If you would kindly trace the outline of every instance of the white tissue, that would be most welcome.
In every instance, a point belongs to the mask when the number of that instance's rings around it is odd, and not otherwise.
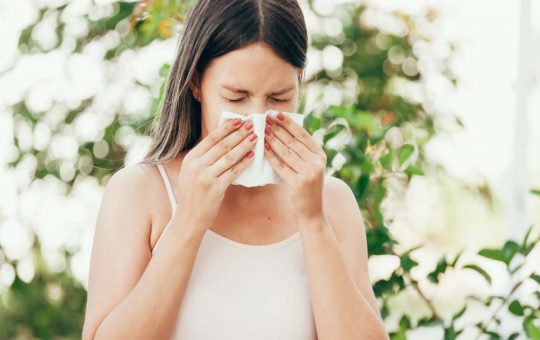
[[[253,131],[258,137],[257,141],[253,149],[254,157],[249,166],[239,173],[232,183],[236,185],[242,185],[247,187],[262,186],[268,184],[280,184],[284,183],[283,179],[277,174],[265,157],[264,146],[266,119],[267,114],[276,120],[278,112],[282,112],[289,117],[299,125],[303,126],[304,116],[301,114],[270,109],[263,113],[254,113],[247,115],[237,113],[223,110],[220,116],[218,125],[222,124],[228,120],[238,118],[243,121],[250,120],[254,123]]]

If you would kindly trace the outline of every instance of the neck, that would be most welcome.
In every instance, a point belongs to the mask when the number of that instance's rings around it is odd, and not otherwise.
[[[243,187],[245,186],[231,184],[225,192],[223,203],[228,209],[239,209],[244,208],[247,206],[255,208],[261,207],[265,210],[265,206],[271,206],[270,201],[277,198],[279,193],[281,190],[281,185],[270,184],[268,185],[252,187]]]

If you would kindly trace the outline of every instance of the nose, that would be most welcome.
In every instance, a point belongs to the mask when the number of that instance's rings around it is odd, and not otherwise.
[[[243,111],[245,115],[254,114],[252,113],[260,114],[264,113],[268,109],[267,104],[264,100],[258,98],[253,100],[248,104],[247,104]]]

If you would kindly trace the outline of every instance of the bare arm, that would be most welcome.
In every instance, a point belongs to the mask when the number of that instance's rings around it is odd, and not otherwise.
[[[329,215],[300,223],[299,227],[302,233],[305,262],[312,302],[317,331],[319,339],[389,339],[378,309],[376,298],[370,283],[367,265],[368,257],[364,223],[353,193],[344,181],[328,176],[325,190],[325,210]]]
[[[210,133],[183,158],[178,180],[181,190],[177,192],[179,205],[183,207],[183,213],[178,209],[152,258],[149,242],[150,207],[156,203],[149,191],[160,185],[154,184],[145,167],[132,166],[116,172],[107,185],[98,218],[91,258],[87,309],[83,331],[83,339],[167,339],[171,337],[181,304],[203,236],[219,210],[226,189],[240,172],[248,166],[253,158],[248,156],[256,140],[246,137],[255,136],[252,124],[241,125],[241,119],[235,119],[221,125]]]
[[[190,277],[202,237],[201,233],[190,227],[188,219],[182,215],[176,214],[153,257],[148,243],[150,218],[148,211],[149,200],[147,180],[143,180],[143,168],[133,166],[122,169],[113,175],[107,186],[101,205],[95,232],[91,258],[86,314],[82,336],[83,340],[96,339],[168,339],[172,334],[182,299]]]

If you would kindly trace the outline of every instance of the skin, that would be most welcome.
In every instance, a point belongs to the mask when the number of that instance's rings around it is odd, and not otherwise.
[[[344,181],[324,174],[326,155],[306,131],[291,120],[266,122],[270,135],[264,136],[270,148],[264,154],[286,184],[248,188],[231,184],[226,188],[221,204],[209,228],[226,237],[242,243],[263,244],[278,242],[297,232],[301,233],[305,263],[317,332],[319,339],[387,339],[367,271],[367,248],[364,223],[353,193]],[[113,339],[136,338],[167,339],[171,336],[181,303],[205,229],[187,228],[198,223],[179,210],[188,209],[184,183],[178,175],[186,157],[185,153],[164,166],[171,180],[175,197],[180,198],[177,213],[173,215],[161,176],[155,166],[128,166],[115,173],[107,185],[99,213],[93,244],[86,314],[82,339]],[[221,109],[246,114],[265,111],[269,108],[291,112],[296,112],[299,91],[298,76],[302,71],[283,60],[264,44],[255,43],[214,59],[202,75],[196,76],[190,86],[194,94],[200,97],[202,112],[202,133],[198,146],[206,147],[207,136],[218,129],[217,124]],[[151,257],[151,251],[170,219],[174,226],[164,236],[157,251]],[[278,95],[271,93],[291,89]],[[233,87],[238,90],[227,90],[224,86]],[[249,204],[250,210],[243,209]]]
[[[302,71],[278,57],[275,53],[263,44],[253,44],[244,48],[230,52],[225,56],[214,59],[205,70],[203,77],[196,77],[191,87],[193,92],[200,95],[202,114],[202,132],[199,141],[206,137],[210,132],[216,129],[221,109],[247,115],[251,113],[262,113],[271,108],[290,112],[294,112],[298,104],[299,86],[298,77]],[[238,185],[230,185],[225,192],[221,207],[211,229],[229,238],[245,243],[257,244],[272,243],[283,239],[297,231],[290,215],[280,213],[288,203],[282,186],[268,185],[249,188]],[[174,165],[170,167],[170,173],[175,173],[179,170]],[[249,213],[243,208],[249,204],[250,208]],[[279,204],[268,205],[270,200]],[[255,229],[253,225],[261,227]],[[233,226],[229,221],[234,221]]]

